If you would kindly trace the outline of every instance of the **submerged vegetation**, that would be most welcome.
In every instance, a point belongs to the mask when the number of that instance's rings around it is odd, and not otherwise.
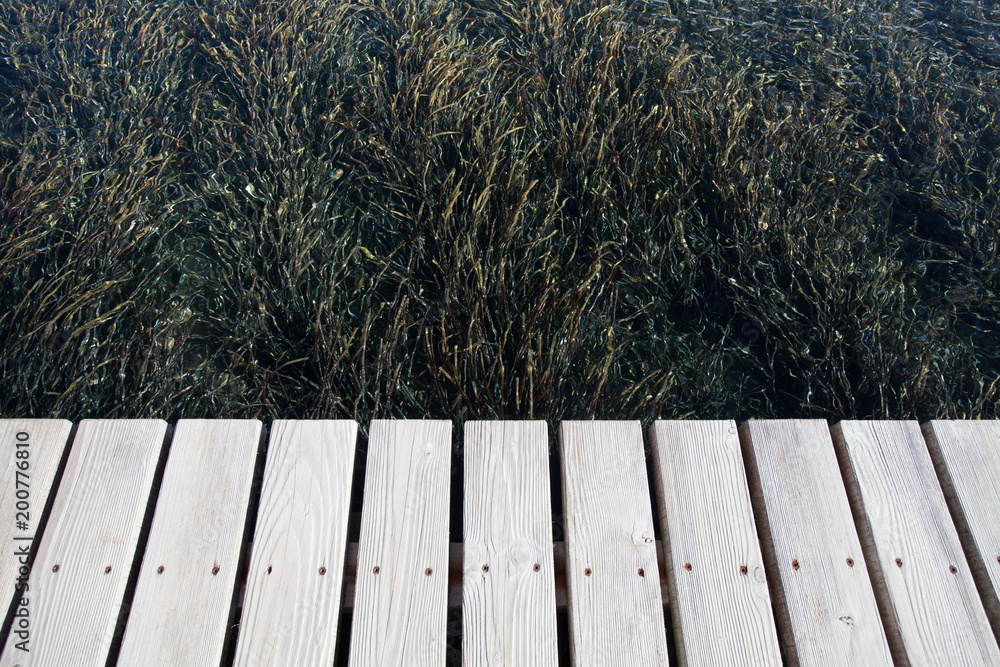
[[[222,0],[9,0],[0,12],[0,407],[3,416],[318,417],[566,418],[997,417],[1000,394],[1000,10],[991,2],[784,2],[716,0],[386,0],[261,2]]]

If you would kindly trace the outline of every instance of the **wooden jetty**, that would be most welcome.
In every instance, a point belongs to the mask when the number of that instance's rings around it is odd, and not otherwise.
[[[374,420],[361,456],[354,421],[228,420],[85,420],[76,425],[60,420],[0,419],[0,577],[8,604],[0,667],[266,665],[445,666],[450,617],[460,616],[463,665],[669,665],[673,655],[678,665],[1000,665],[1000,421],[844,421],[830,426],[822,420],[659,421],[644,436],[638,421],[561,422],[555,458],[544,421],[468,421],[459,435],[448,420]]]

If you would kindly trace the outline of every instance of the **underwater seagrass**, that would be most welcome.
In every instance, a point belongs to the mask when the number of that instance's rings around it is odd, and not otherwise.
[[[0,12],[0,391],[4,416],[300,417],[542,418],[806,417],[997,418],[1000,341],[998,154],[1000,15],[991,2],[817,2],[478,0],[236,2],[232,0],[10,0]]]

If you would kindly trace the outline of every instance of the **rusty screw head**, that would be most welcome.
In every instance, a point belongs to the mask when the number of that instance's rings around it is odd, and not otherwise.
[[[212,575],[217,575],[220,570],[220,568],[217,563],[213,566],[212,571]]]
[[[326,574],[327,570],[325,567],[326,566],[321,566],[318,571],[321,576]]]
[[[112,570],[112,567],[109,565],[110,566],[106,566],[105,571],[104,569],[105,574],[109,574]]]
[[[897,557],[895,560],[895,564],[899,567],[901,568],[902,566],[902,562],[901,558]]]
[[[792,560],[792,564],[793,570],[798,570],[799,568],[799,564],[797,560],[793,558]]]
[[[372,572],[374,573],[372,574],[378,575],[380,571],[380,567],[376,565],[375,567],[374,565]]]
[[[692,566],[690,562],[686,562],[683,566],[685,570],[690,571],[692,570]]]
[[[949,566],[949,571],[953,574],[957,574],[958,570],[956,566],[952,565]]]
[[[638,568],[638,570],[637,572],[639,577],[644,577],[645,575],[644,568]]]
[[[157,574],[161,574],[163,573],[165,569],[163,565],[160,565],[157,569]]]
[[[489,570],[489,566],[488,564],[484,564],[482,567],[482,571],[486,574]]]
[[[54,572],[54,573],[59,571],[59,567],[61,567],[57,564],[54,564],[52,568],[52,572]]]
[[[432,568],[429,568],[429,567],[425,569],[425,575],[427,576],[431,576],[433,572]]]
[[[846,562],[848,566],[853,568],[855,563],[854,559],[852,558],[848,558],[847,557]]]
[[[747,575],[748,573],[748,566],[744,564],[739,566],[739,571],[741,575]]]
[[[533,570],[536,572],[540,571],[541,568],[539,563],[536,563],[535,565],[534,563]]]
[[[584,573],[587,576],[591,576],[592,572],[591,568],[587,567],[589,568],[585,568]]]

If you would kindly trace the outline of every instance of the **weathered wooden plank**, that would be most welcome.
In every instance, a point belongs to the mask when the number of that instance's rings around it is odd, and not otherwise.
[[[477,421],[465,423],[464,454],[464,492],[463,663],[466,667],[492,665],[558,665],[551,501],[549,477],[547,427],[545,421]]]
[[[14,633],[8,640],[0,665],[64,667],[68,665],[105,665],[115,632],[126,586],[133,563],[167,429],[164,420],[142,420],[85,420],[79,425],[29,580],[30,641],[28,653],[17,649]],[[69,428],[57,428],[63,440]]]
[[[246,522],[247,509],[262,428],[258,420],[182,420],[177,423],[124,636],[117,666],[175,665],[216,667],[220,664]]]
[[[749,493],[736,423],[731,421],[656,421],[649,431],[661,524],[667,558],[668,583],[678,665],[781,665],[780,650]]]
[[[964,421],[934,420],[923,425],[922,430],[944,494],[956,526],[967,560],[996,639],[1000,642],[1000,519],[1000,420]]]
[[[651,507],[640,422],[565,421],[560,424],[560,435],[567,560],[568,608],[573,665],[668,665],[664,613],[658,577]]]
[[[39,520],[53,486],[54,479],[73,425],[65,420],[25,419],[0,419],[0,518],[0,589],[4,592],[0,598],[5,606],[16,585],[28,583],[28,557],[33,543],[37,543],[40,536]]]
[[[890,644],[898,639],[901,645],[892,647],[895,654],[904,653],[911,665],[1000,665],[1000,651],[988,622],[919,427],[916,421],[842,421],[831,429],[867,561],[872,566],[871,574]]]
[[[434,665],[439,667],[445,663],[448,571],[451,421],[375,420],[371,423],[359,546],[358,569],[349,662],[353,667],[383,666],[419,667]]]
[[[333,664],[337,633],[354,457],[356,449],[357,425],[353,420],[297,421],[275,420],[272,427],[243,608],[235,664],[240,666],[285,665],[292,667]]]
[[[747,473],[780,636],[788,664],[830,667],[837,665],[892,665],[892,659],[828,428],[825,420],[767,420],[747,422],[741,426],[741,441],[747,463]]]

